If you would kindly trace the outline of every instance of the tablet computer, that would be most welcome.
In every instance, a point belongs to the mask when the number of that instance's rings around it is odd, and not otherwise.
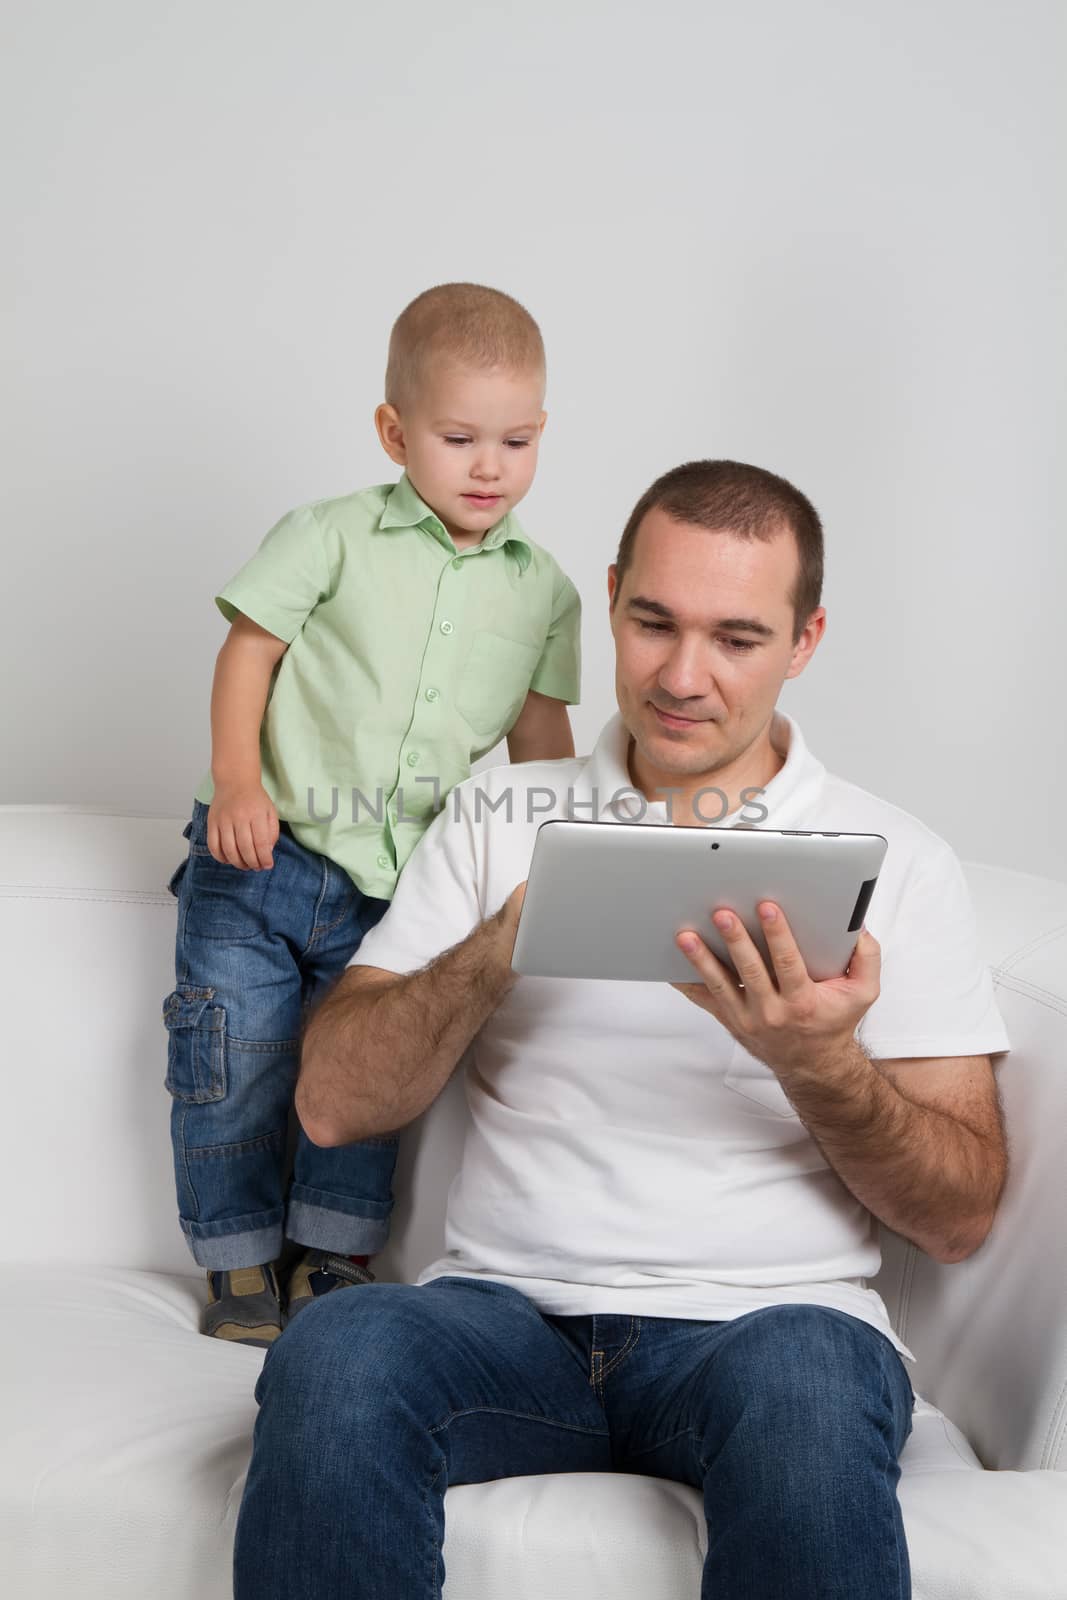
[[[839,976],[847,969],[888,845],[881,835],[553,820],[539,827],[513,952],[512,969],[523,975],[658,982],[698,982],[694,968],[673,941],[681,929],[696,930],[716,956],[732,967],[725,943],[710,919],[713,911],[726,907],[740,916],[769,965],[769,955],[757,912],[759,902],[769,898],[783,909],[813,980]]]

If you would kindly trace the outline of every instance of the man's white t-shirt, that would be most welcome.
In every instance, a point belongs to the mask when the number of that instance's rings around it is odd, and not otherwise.
[[[467,1060],[466,1089],[471,1116],[462,1163],[448,1197],[445,1256],[421,1273],[420,1284],[445,1275],[484,1277],[513,1286],[550,1314],[619,1313],[715,1321],[784,1302],[832,1306],[872,1324],[910,1355],[892,1332],[882,1299],[865,1285],[881,1264],[874,1221],[827,1164],[769,1068],[748,1054],[717,1021],[668,985],[521,977],[477,1035]],[[856,1033],[874,1059],[978,1055],[1009,1048],[987,968],[978,955],[972,910],[959,864],[949,846],[905,812],[832,775],[810,754],[795,723],[776,713],[771,736],[785,763],[756,801],[721,824],[746,824],[765,807],[761,827],[881,833],[890,844],[865,923],[882,947],[881,992]],[[666,822],[666,808],[635,795],[627,767],[629,734],[616,715],[588,758],[501,766],[460,783],[408,862],[389,912],[363,941],[352,963],[409,974],[466,938],[528,875],[537,827],[550,818]]]

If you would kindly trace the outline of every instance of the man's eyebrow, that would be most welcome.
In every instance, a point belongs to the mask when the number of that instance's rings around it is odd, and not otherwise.
[[[764,638],[774,638],[775,630],[765,623],[755,618],[737,617],[718,619],[714,625],[717,629],[735,632],[748,632]],[[676,617],[669,607],[660,602],[645,596],[634,596],[628,602],[628,609],[642,609],[668,620],[675,621]]]

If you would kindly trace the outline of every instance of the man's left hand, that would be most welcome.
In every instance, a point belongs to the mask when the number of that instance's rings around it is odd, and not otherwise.
[[[718,960],[696,932],[680,932],[676,939],[702,981],[671,985],[718,1020],[749,1053],[778,1072],[806,1065],[851,1047],[857,1025],[880,992],[880,944],[863,929],[844,977],[813,981],[782,911],[772,902],[761,902],[758,909],[773,968],[773,977],[739,917],[730,911],[717,911],[712,919],[728,947],[737,976]]]

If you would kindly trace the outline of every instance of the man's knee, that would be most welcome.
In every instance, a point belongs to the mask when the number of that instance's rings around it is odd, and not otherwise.
[[[381,1284],[339,1289],[304,1308],[268,1352],[255,1394],[261,1406],[285,1414],[296,1431],[322,1429],[324,1416],[362,1431],[372,1428],[376,1418],[385,1418],[403,1396],[418,1365],[418,1350],[433,1337],[425,1328],[419,1289],[411,1286]]]
[[[710,1374],[716,1410],[755,1430],[766,1441],[791,1438],[813,1454],[851,1447],[848,1441],[872,1427],[893,1435],[899,1449],[907,1435],[912,1395],[898,1355],[880,1332],[848,1314],[823,1306],[798,1304],[770,1307],[735,1320],[714,1358]]]

